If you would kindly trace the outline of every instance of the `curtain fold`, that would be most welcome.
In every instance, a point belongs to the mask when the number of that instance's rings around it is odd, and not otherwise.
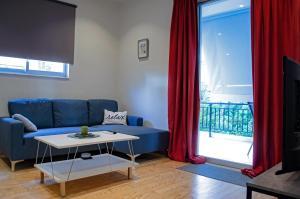
[[[168,81],[168,112],[169,136],[169,157],[174,160],[179,161],[188,161],[194,163],[204,163],[206,158],[196,155],[198,139],[198,134],[199,112],[200,108],[199,85],[198,52],[198,28],[197,5],[197,0],[174,0],[172,20],[170,36],[169,72]]]
[[[243,169],[241,173],[253,177],[270,168],[281,161],[282,144],[283,90],[283,56],[285,55],[300,62],[300,1],[296,0],[251,0],[251,7],[252,37],[253,84],[254,90],[254,130],[253,165],[253,169]]]

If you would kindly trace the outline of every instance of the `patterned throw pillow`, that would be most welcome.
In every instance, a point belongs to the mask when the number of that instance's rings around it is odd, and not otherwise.
[[[115,112],[109,111],[105,109],[104,112],[104,120],[102,124],[118,124],[127,125],[127,111],[121,112]]]
[[[37,131],[37,129],[36,125],[32,123],[29,119],[24,116],[20,114],[15,114],[11,116],[13,117],[12,118],[20,121],[24,124],[25,130],[29,132],[33,132]]]

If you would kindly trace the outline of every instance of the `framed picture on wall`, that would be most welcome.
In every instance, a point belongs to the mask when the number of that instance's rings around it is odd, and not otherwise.
[[[140,39],[142,40],[138,40],[138,59],[144,59],[149,57],[149,39]]]

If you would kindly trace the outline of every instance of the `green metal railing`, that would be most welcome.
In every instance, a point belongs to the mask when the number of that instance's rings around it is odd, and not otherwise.
[[[202,131],[208,131],[211,138],[212,134],[213,133],[229,134],[238,136],[253,137],[253,117],[248,104],[244,103],[222,103],[206,102],[202,102],[200,106],[200,116],[199,123],[200,121],[199,130]]]

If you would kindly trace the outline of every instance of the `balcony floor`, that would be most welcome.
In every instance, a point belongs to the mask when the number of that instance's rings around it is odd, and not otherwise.
[[[201,131],[199,134],[199,149],[198,153],[201,155],[212,158],[238,163],[249,165],[252,165],[252,148],[248,157],[247,155],[248,151],[251,146],[252,142],[252,138],[243,137],[239,136],[229,135],[217,133],[212,133],[212,137],[210,137],[208,132]]]

